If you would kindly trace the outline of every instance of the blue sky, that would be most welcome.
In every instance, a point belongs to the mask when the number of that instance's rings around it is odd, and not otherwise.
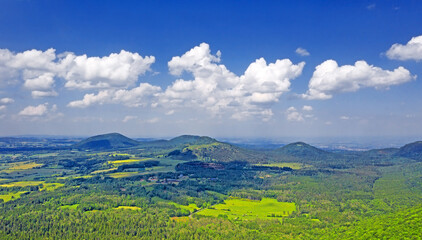
[[[133,137],[165,137],[187,134],[207,135],[215,137],[256,137],[283,138],[363,136],[416,137],[422,135],[422,103],[420,78],[422,74],[422,37],[422,3],[417,1],[143,1],[11,1],[0,1],[0,131],[0,135],[44,134],[61,135],[89,135],[110,132],[120,132]]]

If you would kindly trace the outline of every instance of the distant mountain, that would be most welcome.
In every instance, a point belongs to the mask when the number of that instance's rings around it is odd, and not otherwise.
[[[177,137],[172,139],[168,141],[170,143],[168,144],[181,145],[186,145],[184,144],[192,145],[196,145],[209,144],[213,143],[218,142],[218,141],[212,138],[205,136],[184,135]]]
[[[90,137],[78,143],[73,145],[72,148],[80,149],[99,150],[112,149],[123,148],[127,148],[139,145],[139,142],[122,135],[123,134],[115,133],[110,133],[108,134],[99,135],[91,137]]]
[[[410,158],[415,160],[422,161],[422,141],[416,141],[418,142],[411,143],[401,147],[397,153],[395,153],[395,156]]]
[[[324,157],[328,155],[331,155],[331,153],[325,151],[312,146],[303,142],[295,142],[276,149],[275,148],[274,152],[288,156],[291,156],[299,158],[310,158],[308,157],[315,158]]]

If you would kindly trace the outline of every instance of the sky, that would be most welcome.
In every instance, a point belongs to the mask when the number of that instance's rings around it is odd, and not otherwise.
[[[0,136],[31,135],[53,135],[86,136],[110,132],[119,132],[131,137],[170,137],[184,134],[205,135],[218,138],[244,138],[367,137],[408,137],[418,139],[422,134],[422,14],[422,1],[164,1],[60,1],[1,0],[0,5]]]

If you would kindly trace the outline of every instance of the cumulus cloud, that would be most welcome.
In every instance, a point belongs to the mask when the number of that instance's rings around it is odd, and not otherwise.
[[[308,56],[311,54],[305,49],[300,47],[298,48],[297,48],[295,52],[299,55],[302,56]]]
[[[298,112],[296,108],[292,106],[293,107],[289,107],[286,112],[287,119],[288,121],[297,122],[303,122],[304,120],[302,113]]]
[[[328,60],[317,66],[310,81],[308,86],[309,88],[306,94],[302,94],[302,97],[306,99],[331,99],[335,93],[348,92],[354,92],[362,88],[369,87],[373,87],[377,89],[388,89],[390,86],[402,84],[416,78],[416,76],[412,76],[408,70],[400,66],[392,71],[382,69],[368,64],[364,61],[358,61],[353,65],[338,66],[337,62],[333,60]]]
[[[0,105],[0,111],[4,110],[5,108],[6,110],[6,106],[4,105]]]
[[[41,104],[37,106],[28,106],[21,111],[20,110],[19,115],[24,116],[41,116],[45,115],[48,111],[47,104]]]
[[[1,98],[0,101],[1,104],[10,104],[14,102],[15,101],[11,98]]]
[[[303,111],[312,111],[313,109],[313,107],[312,106],[304,105],[302,108]]]
[[[101,104],[109,103],[122,104],[130,107],[147,106],[152,100],[152,98],[155,98],[161,90],[161,87],[151,85],[147,83],[142,83],[137,87],[129,90],[121,89],[117,90],[113,89],[102,90],[97,94],[92,93],[90,94],[86,94],[82,100],[73,101],[68,104],[69,107],[84,108],[96,104],[103,105]]]
[[[289,90],[291,80],[301,75],[305,63],[294,64],[288,59],[278,60],[274,63],[267,63],[263,57],[250,64],[243,75],[239,76],[229,71],[224,64],[218,64],[221,60],[221,52],[219,51],[213,55],[208,44],[202,43],[180,56],[173,57],[168,64],[170,73],[176,76],[180,76],[184,71],[193,75],[193,80],[178,79],[164,91],[160,99],[162,104],[176,106],[192,106],[204,108],[213,114],[220,114],[228,110],[232,113],[232,118],[239,119],[243,119],[252,116],[261,116],[266,119],[273,114],[267,105],[278,101],[280,96]]]
[[[399,44],[397,43],[392,45],[388,51],[387,50],[386,55],[389,59],[406,60],[414,60],[418,61],[422,59],[422,35],[420,36],[414,37],[405,45]]]
[[[137,82],[138,77],[150,69],[150,65],[155,62],[155,58],[152,56],[142,57],[137,53],[133,53],[122,50],[120,53],[113,53],[108,56],[100,57],[88,57],[85,55],[77,56],[72,53],[66,54],[60,61],[60,67],[65,70],[60,72],[60,74],[63,78],[67,80],[65,86],[70,88],[85,89],[100,88],[123,87],[127,87],[132,85]]]
[[[133,53],[123,50],[118,53],[113,53],[108,56],[100,57],[89,57],[85,55],[78,56],[71,52],[67,52],[56,55],[55,49],[49,49],[45,51],[35,50],[30,50],[18,53],[14,53],[6,49],[0,49],[0,83],[5,84],[15,83],[23,80],[25,88],[32,91],[33,98],[58,95],[54,90],[55,80],[60,77],[66,81],[65,87],[75,89],[100,89],[119,88],[133,86],[136,82],[139,76],[144,74],[150,69],[150,65],[156,60],[153,56],[142,57],[137,53]]]

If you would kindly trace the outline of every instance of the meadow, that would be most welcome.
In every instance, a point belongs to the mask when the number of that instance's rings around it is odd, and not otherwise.
[[[230,219],[235,220],[244,220],[265,219],[273,219],[275,218],[280,220],[284,217],[288,216],[296,210],[295,203],[279,202],[275,199],[266,198],[262,198],[262,200],[255,200],[234,198],[230,198],[225,200],[223,204],[218,204],[206,209],[197,212],[196,215],[204,216],[221,217]]]

